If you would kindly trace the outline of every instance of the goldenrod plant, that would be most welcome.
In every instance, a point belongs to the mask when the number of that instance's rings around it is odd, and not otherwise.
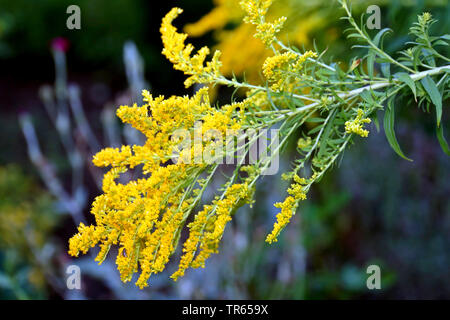
[[[187,76],[185,85],[224,85],[247,91],[246,99],[221,106],[211,105],[206,87],[201,88],[192,96],[155,97],[143,90],[144,106],[121,106],[117,111],[118,117],[144,134],[148,138],[144,145],[125,145],[120,148],[105,148],[94,156],[94,165],[110,168],[103,178],[103,194],[97,197],[91,208],[97,224],[88,226],[80,224],[78,231],[69,241],[69,253],[75,257],[98,245],[100,249],[96,259],[100,264],[113,246],[118,246],[116,261],[123,282],[130,281],[135,273],[140,273],[136,283],[141,288],[147,286],[149,277],[164,270],[182,238],[182,231],[186,225],[189,233],[184,242],[178,268],[171,276],[175,281],[190,268],[204,267],[207,257],[217,252],[225,227],[242,205],[251,204],[257,183],[295,135],[302,135],[297,142],[298,155],[290,170],[282,174],[282,178],[291,182],[285,200],[274,205],[280,209],[272,230],[266,237],[266,243],[276,242],[280,233],[297,211],[300,202],[306,199],[312,185],[320,180],[330,168],[336,166],[346,148],[359,138],[369,136],[368,124],[373,122],[378,126],[377,112],[384,109],[384,128],[388,142],[397,154],[405,158],[394,133],[394,115],[399,104],[414,104],[435,115],[438,139],[444,152],[450,155],[442,123],[443,103],[449,96],[450,60],[444,51],[450,40],[449,35],[434,36],[428,31],[435,22],[429,13],[422,14],[410,30],[413,41],[405,44],[405,48],[393,56],[383,50],[383,41],[390,31],[384,28],[371,37],[363,24],[358,24],[352,15],[349,1],[339,1],[349,26],[348,38],[358,41],[358,46],[366,50],[366,54],[350,61],[348,69],[342,69],[337,61],[328,62],[325,53],[319,49],[302,51],[281,41],[278,35],[287,19],[283,17],[270,18],[266,16],[272,0],[247,0],[239,2],[246,13],[243,21],[256,27],[255,37],[263,42],[272,52],[261,68],[266,82],[257,85],[224,76],[221,72],[220,51],[214,51],[211,60],[206,60],[211,51],[205,46],[194,53],[194,46],[186,43],[187,35],[179,32],[172,22],[183,10],[174,7],[164,18],[160,29],[164,48],[162,52],[175,67]],[[211,203],[197,210],[213,178],[220,173],[223,158],[234,159],[234,169]],[[142,170],[143,177],[124,184],[116,181],[123,173],[136,168]],[[253,149],[256,142],[262,138],[268,143],[261,148],[265,156],[254,158]],[[265,134],[271,128],[278,129],[276,138],[266,139]]]

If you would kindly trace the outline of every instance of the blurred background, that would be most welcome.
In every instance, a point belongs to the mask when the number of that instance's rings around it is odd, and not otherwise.
[[[350,299],[423,299],[450,298],[450,161],[441,150],[434,134],[432,115],[426,115],[413,104],[403,103],[396,125],[397,136],[406,154],[415,161],[408,162],[398,157],[390,148],[383,133],[373,126],[368,139],[357,138],[340,163],[312,191],[276,244],[269,245],[263,241],[271,229],[276,211],[272,204],[283,199],[287,187],[278,176],[267,176],[260,182],[254,206],[240,209],[226,231],[218,254],[209,258],[205,269],[191,270],[176,283],[168,278],[176,267],[176,258],[162,274],[150,278],[150,287],[140,290],[132,283],[122,284],[112,255],[99,267],[90,254],[77,259],[67,256],[68,241],[81,221],[91,223],[90,204],[99,193],[103,170],[91,166],[92,155],[103,147],[142,143],[142,138],[136,131],[119,123],[114,111],[121,105],[140,101],[140,91],[145,88],[155,95],[192,94],[192,89],[184,89],[182,72],[175,71],[162,55],[159,27],[162,18],[174,5],[183,8],[184,12],[176,21],[176,25],[190,34],[193,45],[219,48],[223,53],[223,74],[241,76],[254,83],[262,81],[260,66],[269,52],[252,36],[253,28],[241,23],[242,13],[236,0],[181,0],[162,3],[140,0],[93,1],[39,0],[0,0],[0,299]],[[273,17],[285,15],[288,21],[281,38],[298,47],[328,49],[325,60],[337,59],[345,64],[362,52],[350,49],[352,42],[345,39],[342,11],[334,0],[277,0],[269,13]],[[355,15],[362,15],[369,5],[378,4],[381,9],[381,25],[395,30],[385,42],[389,52],[399,49],[409,39],[408,29],[419,13],[429,10],[438,21],[432,29],[434,34],[447,34],[450,29],[450,3],[445,0],[424,1],[414,0],[372,1],[352,1]],[[382,290],[370,290],[366,288],[367,267],[373,264],[380,265]],[[81,30],[70,30],[66,28],[67,6],[77,4],[81,10]],[[68,290],[66,269],[72,264],[81,268],[81,290]],[[210,90],[216,102],[230,102],[232,91],[226,88]],[[280,173],[287,169],[296,155],[293,146],[282,159]],[[448,112],[444,113],[444,123],[449,121]]]

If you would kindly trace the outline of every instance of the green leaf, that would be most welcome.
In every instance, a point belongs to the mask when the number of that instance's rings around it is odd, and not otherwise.
[[[318,123],[324,122],[326,120],[322,118],[312,117],[314,118],[309,118],[305,121],[307,122]]]
[[[385,110],[384,120],[383,124],[386,137],[390,145],[395,152],[401,157],[409,161],[413,161],[413,160],[405,156],[400,147],[397,140],[394,129],[395,112],[393,104],[394,100],[394,97],[393,97],[389,99],[388,104]]]
[[[421,82],[431,100],[436,107],[437,127],[438,125],[439,128],[442,115],[442,98],[440,93],[435,83],[432,79],[431,77],[427,76],[421,80]]]
[[[315,127],[309,131],[308,130],[308,135],[310,135],[318,132],[322,129],[323,125],[319,125]]]
[[[450,156],[450,149],[448,144],[445,138],[443,130],[443,126],[442,125],[438,127],[437,126],[436,131],[437,137],[441,147],[444,153]]]
[[[413,93],[414,95],[415,100],[417,103],[416,88],[415,83],[409,75],[409,74],[402,72],[401,73],[397,73],[396,76],[398,80],[408,85]]]
[[[369,104],[374,104],[375,102],[370,91],[366,89],[360,93],[360,97],[366,102]]]
[[[327,141],[330,136],[333,126],[333,121],[336,116],[336,109],[334,109],[330,118],[328,123],[326,125],[322,134],[321,141]],[[320,157],[326,152],[326,145],[327,144],[324,143],[320,144],[319,150],[317,155]]]
[[[442,40],[438,40],[434,42],[433,45],[434,46],[442,45],[445,46],[449,46],[448,42],[446,42]]]
[[[379,47],[380,41],[387,33],[387,32],[391,32],[393,31],[389,28],[385,28],[383,29],[377,33],[378,34],[374,37],[373,42],[377,47]]]
[[[380,132],[380,125],[379,120],[378,113],[379,112],[375,111],[372,117],[373,120],[377,130],[377,132]]]
[[[382,73],[386,78],[390,78],[390,64],[388,63],[381,63],[381,69]]]

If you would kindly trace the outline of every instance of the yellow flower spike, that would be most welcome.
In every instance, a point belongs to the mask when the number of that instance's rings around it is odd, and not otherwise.
[[[86,226],[81,222],[78,228],[78,234],[70,239],[69,244],[69,254],[73,256],[78,256],[81,251],[84,255],[92,247],[94,247],[100,240],[100,234],[94,226]]]
[[[256,30],[255,37],[261,39],[264,44],[268,47],[275,41],[276,34],[280,32],[287,17],[281,17],[273,22],[266,22],[265,17],[268,10],[272,3],[272,0],[247,0],[239,2],[242,8],[246,13],[246,16],[243,18],[244,22],[252,24],[256,26]]]
[[[277,214],[276,218],[277,220],[275,224],[271,233],[267,236],[265,241],[269,243],[277,242],[277,238],[282,229],[288,224],[296,208],[296,202],[293,196],[288,196],[283,203],[276,203],[274,206],[281,209],[281,212]]]
[[[294,182],[287,190],[290,195],[281,203],[276,203],[274,206],[281,209],[281,212],[277,214],[276,219],[272,232],[267,236],[265,241],[269,243],[276,242],[278,236],[283,229],[290,221],[298,206],[298,202],[307,198],[304,186],[309,182],[304,178],[302,178],[295,174],[293,177]]]
[[[244,17],[244,21],[248,23],[257,24],[260,22],[261,18],[265,16],[268,10],[272,3],[272,0],[244,0],[246,1],[241,1],[240,4],[243,9],[246,13],[247,14],[245,18]]]
[[[316,53],[312,51],[306,51],[304,54],[300,55],[293,52],[286,52],[272,56],[267,58],[264,63],[262,69],[264,75],[271,85],[271,89],[275,91],[280,91],[287,88],[289,86],[289,82],[292,77],[292,74],[298,73],[302,68],[305,61],[309,58],[317,57]]]
[[[201,235],[203,229],[207,222],[207,217],[208,213],[211,209],[211,205],[205,205],[203,210],[197,213],[195,217],[193,222],[188,225],[190,231],[188,239],[185,242],[183,248],[183,254],[180,260],[178,270],[171,275],[171,278],[176,281],[179,277],[183,276],[187,268],[189,268],[194,258]]]
[[[131,156],[131,146],[122,146],[121,149],[117,148],[106,148],[97,153],[93,158],[93,162],[95,166],[101,167],[105,167],[110,165],[114,167],[124,166],[129,164],[128,160]]]
[[[317,53],[310,50],[308,50],[300,56],[298,58],[295,65],[294,66],[294,70],[299,70],[301,69],[303,64],[307,59],[312,58],[317,58]]]
[[[285,17],[281,17],[275,21],[271,23],[267,22],[263,23],[257,25],[256,29],[257,31],[255,35],[255,37],[261,39],[263,43],[267,46],[271,45],[275,39],[276,34],[280,32],[283,26],[283,25],[287,18]]]
[[[221,64],[219,59],[220,57],[220,52],[216,51],[211,61],[206,63],[206,67],[204,64],[206,57],[210,52],[208,47],[202,47],[195,55],[191,57],[194,47],[190,44],[185,45],[185,41],[187,38],[187,34],[178,33],[176,28],[172,24],[173,20],[184,10],[177,8],[173,8],[163,19],[160,30],[164,47],[162,53],[167,57],[169,61],[173,63],[174,69],[182,71],[185,74],[189,76],[185,81],[185,86],[189,87],[195,83],[208,83],[210,82],[220,75],[220,70]]]

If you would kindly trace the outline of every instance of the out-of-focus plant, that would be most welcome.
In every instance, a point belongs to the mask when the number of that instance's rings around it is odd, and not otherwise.
[[[0,168],[0,289],[0,298],[11,298],[25,299],[32,298],[45,298],[49,284],[55,292],[60,290],[61,283],[55,277],[55,265],[52,261],[57,246],[50,236],[59,219],[54,207],[52,197],[47,193],[39,188],[35,182],[21,171],[17,166],[11,165]]]
[[[164,47],[163,53],[173,64],[175,69],[182,71],[188,76],[185,82],[186,88],[194,84],[217,84],[248,89],[248,98],[220,107],[211,106],[205,89],[201,89],[192,97],[154,97],[147,91],[142,92],[146,103],[142,106],[121,106],[116,112],[123,122],[131,124],[148,138],[146,144],[104,149],[93,158],[97,166],[112,166],[103,179],[103,193],[94,200],[92,211],[96,219],[96,225],[86,226],[80,223],[79,233],[70,239],[70,254],[76,256],[99,244],[100,251],[95,261],[102,263],[112,246],[119,245],[116,261],[123,281],[130,281],[134,273],[141,271],[136,285],[144,287],[151,275],[162,271],[175,251],[183,228],[187,223],[189,235],[184,244],[178,270],[170,276],[175,280],[184,275],[187,268],[204,267],[205,261],[212,253],[216,253],[225,228],[239,207],[252,202],[256,182],[296,133],[301,132],[303,136],[296,144],[300,155],[283,177],[291,183],[285,200],[274,205],[280,210],[272,232],[265,238],[268,243],[276,242],[280,232],[288,223],[314,183],[320,181],[329,168],[333,167],[356,136],[367,137],[369,133],[365,126],[373,120],[377,124],[376,111],[385,110],[384,127],[388,141],[394,150],[404,158],[393,131],[394,109],[401,98],[411,103],[416,100],[424,110],[435,112],[438,139],[445,153],[450,153],[443,135],[442,117],[443,103],[449,96],[449,58],[439,51],[439,46],[448,46],[448,35],[432,36],[428,30],[434,21],[429,13],[421,14],[410,32],[415,41],[406,44],[406,49],[393,56],[383,50],[383,40],[389,30],[385,28],[371,37],[363,24],[359,25],[352,16],[348,1],[340,1],[349,25],[349,38],[357,40],[366,51],[365,56],[353,58],[347,70],[341,69],[337,63],[326,64],[323,52],[313,51],[302,52],[283,43],[278,37],[287,18],[270,19],[266,14],[271,4],[271,0],[251,0],[240,2],[246,13],[244,21],[256,27],[255,37],[262,41],[274,54],[264,61],[262,70],[267,82],[259,86],[224,77],[220,71],[220,52],[216,51],[210,61],[205,62],[209,49],[205,46],[193,55],[194,47],[185,43],[187,35],[179,33],[172,23],[182,10],[174,7],[163,19],[161,30]],[[261,158],[249,165],[244,164],[256,137],[245,131],[239,133],[245,142],[228,150],[225,135],[227,131],[248,130],[262,132],[278,124],[280,131],[280,144],[272,142],[265,149],[270,156]],[[236,168],[212,202],[193,214],[213,176],[218,172],[218,160],[226,156],[232,157],[242,149],[245,156],[238,157]],[[180,148],[179,139],[173,139],[179,129],[187,131],[189,137],[214,131],[220,134],[198,139],[196,145]],[[115,182],[122,173],[141,165],[144,177],[125,184]],[[207,161],[202,150],[215,150]],[[180,153],[176,161],[169,163],[177,149]],[[312,129],[306,128],[305,123],[315,124]],[[375,62],[381,65],[380,71],[375,68]]]
[[[48,85],[41,87],[40,96],[48,114],[57,131],[72,171],[72,184],[70,190],[66,190],[63,181],[59,179],[55,168],[47,158],[42,154],[34,126],[28,113],[21,113],[20,118],[20,123],[27,142],[29,156],[39,172],[48,189],[59,201],[59,205],[63,211],[70,213],[76,223],[83,219],[82,213],[86,203],[86,195],[87,191],[84,179],[85,167],[97,183],[101,176],[101,172],[93,166],[90,160],[91,156],[101,148],[100,140],[96,136],[88,120],[82,105],[80,90],[76,84],[68,84],[66,66],[66,54],[69,44],[65,38],[55,38],[52,43],[53,54],[55,63],[56,76],[54,88]],[[147,85],[144,79],[143,70],[143,62],[133,42],[127,42],[124,47],[124,62],[130,89],[127,94],[134,97]],[[107,145],[121,145],[122,133],[113,115],[114,111],[107,105],[102,112],[101,118],[105,139]],[[136,131],[125,125],[123,135],[128,143],[141,143],[141,138]]]
[[[235,75],[240,76],[244,75],[249,82],[257,83],[261,81],[260,71],[265,59],[271,55],[271,51],[267,49],[264,43],[254,37],[255,27],[242,21],[246,14],[239,4],[241,0],[214,0],[215,8],[195,23],[187,24],[183,30],[190,36],[195,37],[200,36],[210,31],[215,31],[214,35],[218,43],[216,48],[222,52],[221,59],[222,64],[221,71],[225,76]],[[287,19],[279,33],[279,38],[284,41],[288,41],[294,45],[300,46],[304,45],[311,46],[309,33],[314,30],[328,30],[322,33],[328,42],[334,41],[338,33],[334,28],[327,29],[327,25],[332,21],[336,21],[338,14],[333,6],[329,6],[329,1],[316,0],[310,1],[302,1],[283,0],[275,2],[267,13],[267,19],[273,19],[285,15]]]
[[[221,73],[226,76],[243,76],[251,83],[257,83],[261,81],[261,67],[264,62],[272,53],[262,42],[254,38],[255,27],[243,22],[245,12],[239,4],[241,0],[214,0],[214,8],[197,22],[188,24],[184,27],[184,31],[190,36],[195,37],[201,36],[208,32],[213,31],[217,43],[216,48],[222,52],[221,60],[222,64]],[[315,44],[319,46],[327,46],[333,55],[346,58],[348,53],[342,28],[346,26],[338,24],[340,13],[333,4],[333,1],[325,0],[281,0],[274,2],[266,16],[269,20],[284,15],[287,19],[277,37],[285,43],[300,47],[313,48],[313,38]],[[369,5],[378,5],[384,9],[387,5],[392,7],[392,12],[400,7],[403,11],[412,6],[411,1],[356,0],[351,3],[355,14],[364,13]],[[426,1],[427,6],[432,7],[444,8],[445,1]],[[442,30],[445,30],[446,21],[441,21]],[[384,17],[383,22],[389,19],[397,26],[391,17]],[[414,11],[407,15],[403,14],[404,17],[415,16]],[[415,4],[419,9],[421,5]]]

